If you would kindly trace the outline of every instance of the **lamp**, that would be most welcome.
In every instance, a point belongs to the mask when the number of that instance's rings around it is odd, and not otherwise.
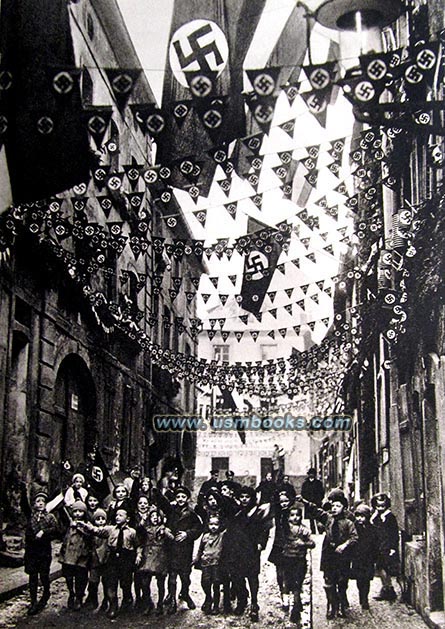
[[[315,18],[319,23],[328,28],[336,30],[356,30],[358,21],[362,27],[369,29],[375,27],[381,28],[390,24],[398,18],[402,9],[402,0],[327,0],[315,11]]]

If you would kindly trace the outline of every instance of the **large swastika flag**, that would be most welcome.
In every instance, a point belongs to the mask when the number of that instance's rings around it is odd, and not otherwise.
[[[202,154],[214,145],[245,135],[245,123],[244,102],[242,97],[243,85],[243,63],[266,0],[176,0],[172,19],[162,102],[163,108],[173,110],[178,102],[187,101],[193,104],[185,118],[178,123],[174,116],[168,117],[166,130],[159,151],[158,161],[163,164],[188,155]],[[202,173],[203,183],[208,184],[206,173]],[[208,192],[204,184],[203,195]]]

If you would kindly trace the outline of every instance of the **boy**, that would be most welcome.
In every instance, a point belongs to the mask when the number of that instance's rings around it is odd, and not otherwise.
[[[177,609],[176,595],[177,577],[181,578],[181,586],[180,599],[186,603],[189,609],[195,609],[196,606],[189,593],[193,548],[194,542],[202,533],[202,523],[199,517],[189,505],[190,495],[188,488],[180,485],[175,490],[175,504],[171,504],[163,495],[157,492],[158,507],[167,515],[167,526],[175,538],[170,542],[169,555],[168,595],[165,602],[169,607],[168,613],[175,613]]]
[[[48,495],[43,491],[39,491],[33,496],[32,509],[29,515],[25,536],[25,554],[24,559],[25,571],[29,576],[29,587],[31,604],[28,610],[28,615],[34,615],[38,613],[44,608],[50,597],[50,568],[52,551],[51,542],[57,531],[57,522],[55,516],[45,511]],[[39,575],[43,588],[43,596],[37,603],[37,595]]]
[[[118,508],[115,515],[115,525],[109,525],[97,527],[87,523],[82,525],[83,529],[100,537],[107,538],[109,557],[106,564],[105,575],[107,594],[109,605],[108,617],[112,619],[116,618],[118,610],[118,586],[120,585],[123,595],[121,610],[128,609],[132,606],[133,600],[131,590],[134,565],[140,562],[142,549],[138,545],[136,531],[128,525],[129,518],[128,513],[124,508]],[[136,558],[136,551],[139,552]]]
[[[257,505],[255,491],[252,487],[244,486],[239,491],[238,499],[239,504],[235,512],[228,519],[223,544],[221,565],[224,572],[224,605],[228,610],[228,583],[231,579],[237,598],[237,605],[234,611],[236,615],[242,615],[247,605],[248,594],[245,583],[247,577],[251,598],[250,619],[254,622],[258,621],[259,617],[258,594],[260,566],[260,554],[266,545],[269,532],[268,519],[270,508],[270,504]]]
[[[202,577],[201,582],[202,588],[205,594],[205,601],[201,609],[205,613],[214,615],[218,614],[219,610],[221,578],[220,571],[220,563],[224,533],[219,515],[210,515],[208,522],[208,532],[204,533],[194,563],[195,567],[202,570]]]
[[[359,598],[360,604],[363,610],[369,610],[369,605],[368,598],[370,587],[370,583],[374,576],[375,570],[375,563],[378,551],[378,543],[377,532],[370,522],[371,510],[366,504],[362,503],[356,506],[355,513],[355,523],[358,535],[358,541],[353,551],[351,578],[356,580],[359,593]]]
[[[340,492],[331,499],[331,511],[327,512],[299,496],[305,505],[309,506],[315,518],[325,526],[325,536],[323,542],[320,569],[324,572],[325,588],[327,600],[327,619],[334,619],[337,615],[342,618],[346,617],[346,610],[348,606],[346,595],[350,570],[351,552],[358,540],[357,532],[354,524],[347,516],[347,509],[348,503],[346,497]]]
[[[80,501],[75,501],[70,508],[72,518],[69,525],[61,548],[59,560],[62,565],[62,573],[65,578],[69,592],[69,596],[67,604],[68,608],[76,611],[80,610],[88,579],[88,568],[90,557],[91,544],[89,538],[81,528],[85,523],[87,508],[84,502]]]
[[[306,556],[307,549],[311,549],[315,547],[315,543],[311,537],[310,530],[302,525],[302,509],[295,505],[289,507],[287,514],[287,520],[284,524],[284,540],[282,552],[282,562],[284,589],[284,594],[293,594],[293,603],[290,618],[290,620],[300,626],[301,613],[302,609],[301,596],[301,591],[307,569]]]
[[[378,541],[378,549],[376,567],[382,582],[382,588],[375,600],[383,600],[392,601],[396,600],[397,596],[392,584],[392,576],[398,576],[400,569],[400,561],[398,549],[399,541],[399,530],[397,520],[390,509],[391,505],[391,501],[388,495],[384,493],[377,493],[371,500],[371,505],[374,511],[370,519],[371,523],[376,530]]]

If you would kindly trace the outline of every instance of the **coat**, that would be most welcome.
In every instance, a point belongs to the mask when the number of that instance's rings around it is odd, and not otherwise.
[[[260,571],[260,552],[258,546],[264,549],[267,543],[269,532],[268,508],[264,506],[245,507],[239,509],[232,518],[228,520],[225,535],[223,539],[223,545],[221,557],[221,565],[224,571],[234,578],[256,576]]]
[[[303,499],[317,506],[317,507],[321,507],[324,496],[325,491],[323,485],[319,479],[315,479],[311,481],[307,478],[303,483],[301,489],[301,495]],[[305,505],[305,518],[310,519],[315,518],[314,510],[311,505]]]
[[[397,576],[400,570],[400,559],[398,550],[399,542],[399,530],[396,517],[391,511],[387,510],[382,513],[374,512],[371,517],[371,524],[376,530],[378,542],[378,549],[376,565],[378,569],[384,569],[392,576]]]
[[[287,518],[287,510],[280,509],[277,506],[275,514],[275,531],[273,545],[269,556],[268,561],[278,566],[282,563],[282,553],[285,541],[285,536],[284,525]]]
[[[188,572],[191,568],[194,542],[201,535],[203,527],[201,519],[188,504],[183,507],[176,505],[170,504],[165,497],[158,493],[157,495],[159,508],[166,514],[167,520],[167,525],[174,537],[178,532],[183,531],[187,533],[186,539],[182,542],[178,542],[173,539],[169,541],[169,556],[170,560],[169,570],[179,572]]]
[[[349,578],[353,547],[358,543],[358,534],[354,523],[343,513],[338,517],[334,517],[329,513],[321,509],[314,509],[314,517],[321,522],[325,527],[325,536],[323,541],[320,566],[320,570],[326,573],[334,574],[334,578]],[[339,546],[343,546],[344,550],[341,554],[335,552]]]
[[[351,574],[351,578],[357,580],[361,579],[366,580],[371,580],[374,576],[376,562],[378,550],[378,540],[377,533],[374,527],[369,523],[362,525],[357,523],[355,524],[358,536],[358,540],[356,544],[353,548],[352,557]]]
[[[78,529],[78,528],[71,523],[66,532],[59,555],[59,562],[68,565],[84,567],[88,567],[91,554],[92,543],[91,539],[87,533]]]
[[[138,571],[147,571],[162,576],[168,574],[169,565],[168,544],[172,537],[169,530],[163,524],[157,525],[146,524],[137,528],[137,533],[142,549],[142,560],[138,567]]]
[[[57,533],[58,527],[56,518],[53,514],[44,512],[32,511],[25,532],[25,544],[24,567],[26,573],[29,574],[37,572],[43,572],[49,569],[51,563],[52,547],[51,543]],[[43,536],[37,539],[36,535],[43,530]]]

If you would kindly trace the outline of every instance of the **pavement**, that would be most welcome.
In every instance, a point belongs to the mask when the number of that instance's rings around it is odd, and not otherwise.
[[[78,613],[66,609],[67,593],[64,579],[57,578],[60,565],[57,561],[53,562],[52,596],[48,605],[38,616],[28,617],[26,613],[29,602],[26,586],[27,578],[22,569],[0,569],[0,595],[4,597],[0,605],[0,629],[25,628],[43,629],[52,628],[80,629],[85,628],[105,629],[114,624],[121,629],[135,629],[148,626],[158,629],[169,627],[189,629],[201,628],[218,629],[228,628],[232,629],[278,627],[282,629],[295,629],[296,625],[291,623],[281,607],[274,566],[266,561],[271,541],[264,553],[259,592],[260,620],[257,624],[250,621],[247,612],[243,617],[229,616],[208,616],[199,610],[204,598],[200,585],[200,572],[193,569],[191,593],[197,605],[196,611],[190,611],[181,603],[175,615],[159,617],[152,615],[148,618],[133,610],[121,615],[112,622],[103,614],[82,609]],[[325,617],[326,607],[323,585],[323,576],[318,570],[322,535],[316,535],[317,546],[311,554],[308,573],[303,592],[304,611],[302,615],[302,629],[335,629],[344,627],[350,629],[425,629],[427,626],[418,614],[399,601],[393,603],[375,601],[371,598],[381,589],[378,579],[374,579],[371,590],[370,603],[371,609],[367,612],[362,611],[359,605],[357,589],[354,580],[349,583],[348,596],[351,606],[348,618],[328,621]]]

